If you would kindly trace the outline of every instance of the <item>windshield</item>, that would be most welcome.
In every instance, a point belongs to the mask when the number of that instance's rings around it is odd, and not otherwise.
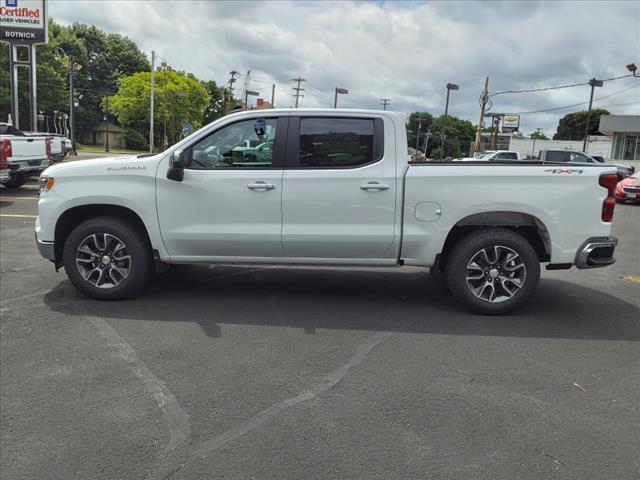
[[[487,159],[491,158],[494,154],[495,153],[484,153],[479,155],[475,158],[480,159]]]

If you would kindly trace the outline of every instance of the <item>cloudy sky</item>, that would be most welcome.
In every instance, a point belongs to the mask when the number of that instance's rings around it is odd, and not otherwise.
[[[49,0],[50,14],[59,23],[82,22],[131,37],[145,53],[155,52],[176,69],[192,72],[200,78],[225,83],[231,70],[243,72],[236,93],[241,95],[247,70],[251,70],[249,88],[270,99],[272,81],[276,82],[276,106],[287,107],[293,105],[292,77],[306,77],[303,107],[332,106],[335,86],[349,89],[349,94],[339,98],[341,107],[380,108],[380,98],[391,98],[391,109],[408,113],[416,110],[443,113],[447,82],[460,84],[460,90],[451,94],[450,113],[477,123],[479,114],[478,102],[485,76],[490,76],[490,91],[523,90],[586,82],[593,77],[605,79],[629,74],[624,65],[633,62],[640,66],[640,2],[439,2],[287,2],[159,1]],[[552,112],[523,114],[521,128],[525,134],[540,126],[547,135],[553,135],[559,117],[586,106],[568,106],[589,101],[588,85],[534,93],[508,94],[493,96],[492,112],[529,112],[566,107]],[[621,78],[596,89],[594,106],[605,107],[617,114],[640,114],[640,78]]]

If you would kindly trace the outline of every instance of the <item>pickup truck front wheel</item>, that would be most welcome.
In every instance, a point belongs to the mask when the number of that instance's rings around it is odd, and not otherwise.
[[[447,261],[446,274],[447,285],[453,296],[471,310],[477,313],[499,315],[508,313],[524,305],[536,290],[540,276],[540,264],[536,252],[527,240],[515,232],[500,228],[491,228],[473,231],[455,244]]]
[[[83,222],[71,232],[65,243],[63,253],[63,263],[68,276],[72,283],[87,296],[98,299],[112,300],[128,298],[136,294],[148,283],[152,269],[152,259],[147,245],[143,236],[134,225],[115,217],[96,217]]]

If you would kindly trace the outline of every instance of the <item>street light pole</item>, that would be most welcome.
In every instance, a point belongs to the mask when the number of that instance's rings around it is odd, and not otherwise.
[[[338,108],[337,107],[337,104],[338,94],[347,94],[349,93],[347,89],[337,87],[335,88],[334,103],[334,109]]]
[[[595,87],[603,87],[603,81],[593,78],[588,82],[591,87],[589,104],[587,118],[583,143],[583,153],[586,153],[590,122],[592,106],[594,91]]]
[[[459,90],[459,86],[456,84],[447,83],[446,86],[447,91],[446,100],[445,111],[443,120],[441,140],[441,154],[444,159],[444,146],[445,142],[446,126],[450,93],[451,90]]]

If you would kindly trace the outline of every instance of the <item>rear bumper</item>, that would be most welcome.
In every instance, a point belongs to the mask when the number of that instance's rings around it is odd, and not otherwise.
[[[19,174],[24,174],[32,172],[40,172],[46,169],[49,165],[48,159],[37,161],[26,161],[10,162],[9,167],[12,175]]]
[[[619,240],[615,237],[592,237],[584,242],[576,254],[575,264],[577,268],[582,269],[606,267],[615,263],[615,259],[613,254]]]

